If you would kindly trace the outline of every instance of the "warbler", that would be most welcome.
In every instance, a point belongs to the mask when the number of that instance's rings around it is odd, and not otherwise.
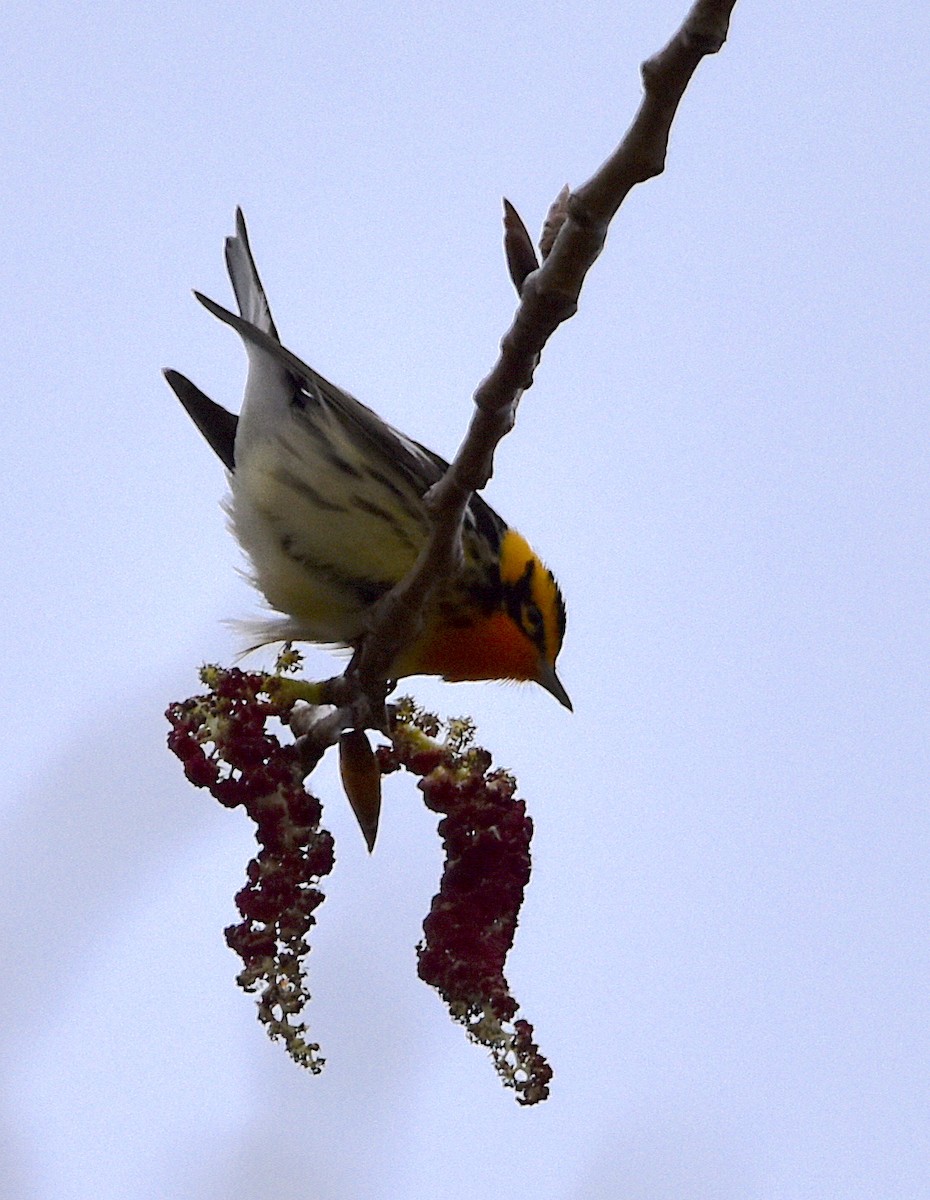
[[[250,365],[241,413],[237,418],[176,371],[164,371],[170,386],[227,469],[231,495],[225,503],[231,527],[250,562],[252,581],[279,617],[251,624],[254,646],[287,640],[355,647],[365,633],[371,609],[410,569],[430,531],[423,496],[448,468],[443,459],[385,423],[373,411],[305,365],[281,344],[251,251],[243,214],[236,210],[236,235],[225,240],[226,261],[240,316],[195,292],[207,310],[241,334]],[[435,674],[449,681],[498,680],[535,681],[571,710],[571,702],[554,669],[565,631],[565,605],[553,576],[529,546],[477,493],[472,495],[465,511],[462,534],[463,566],[453,579],[437,587],[416,640],[399,653],[389,672],[392,679],[414,674]]]

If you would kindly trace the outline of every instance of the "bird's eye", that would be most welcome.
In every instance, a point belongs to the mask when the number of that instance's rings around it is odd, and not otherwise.
[[[542,615],[538,606],[533,603],[527,603],[523,609],[523,624],[524,628],[531,638],[538,643],[542,641],[544,633],[544,624]]]

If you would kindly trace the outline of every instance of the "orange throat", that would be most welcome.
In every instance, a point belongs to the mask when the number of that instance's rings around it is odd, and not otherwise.
[[[439,675],[448,681],[489,680],[495,679],[525,681],[537,680],[539,672],[538,650],[506,613],[494,612],[487,616],[480,616],[466,626],[457,626],[446,623],[428,627],[414,646],[401,656],[397,665],[397,675],[424,674]]]

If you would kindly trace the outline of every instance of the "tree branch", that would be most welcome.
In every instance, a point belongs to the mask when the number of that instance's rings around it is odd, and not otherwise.
[[[410,573],[375,606],[369,630],[342,676],[326,682],[324,692],[337,711],[301,730],[308,765],[347,728],[383,728],[387,670],[398,653],[418,636],[429,601],[438,586],[458,570],[462,559],[461,534],[464,511],[473,492],[482,489],[492,476],[494,452],[501,439],[512,429],[521,395],[531,384],[543,347],[558,326],[574,315],[585,277],[604,247],[610,221],[632,188],[664,171],[671,125],[685,90],[703,56],[718,52],[725,41],[735,0],[696,0],[681,26],[664,48],[641,65],[644,95],[631,126],[615,150],[588,181],[572,192],[564,188],[549,210],[541,241],[542,266],[537,263],[526,229],[512,205],[505,201],[505,249],[509,271],[520,298],[511,326],[502,339],[496,364],[474,393],[474,410],[466,436],[443,478],[425,496],[432,524],[430,535]]]

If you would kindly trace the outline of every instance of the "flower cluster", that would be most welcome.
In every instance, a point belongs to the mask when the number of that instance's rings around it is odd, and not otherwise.
[[[321,805],[303,786],[305,768],[293,743],[284,745],[266,727],[270,719],[286,720],[295,702],[279,677],[207,666],[200,675],[209,692],[170,706],[165,714],[172,726],[167,744],[182,761],[187,778],[229,808],[242,806],[255,824],[259,851],[247,866],[247,882],[234,899],[243,921],[225,929],[227,944],[242,958],[243,968],[236,980],[245,991],[259,992],[259,1016],[270,1036],[283,1041],[293,1059],[315,1073],[323,1067],[318,1045],[306,1040],[306,1026],[298,1018],[309,998],[302,965],[310,949],[307,936],[315,920],[314,911],[325,899],[317,884],[333,869],[333,837],[320,827]]]
[[[435,740],[442,727],[436,717],[418,710],[410,700],[403,700],[396,707],[391,746],[377,750],[383,773],[402,767],[422,777],[419,785],[428,808],[443,815],[438,827],[446,857],[439,891],[424,922],[424,939],[418,948],[419,977],[439,991],[455,1020],[463,1024],[469,1037],[490,1050],[495,1067],[506,1085],[515,1089],[519,1104],[532,1105],[548,1097],[552,1070],[534,1042],[532,1024],[514,1018],[519,1006],[510,993],[503,969],[515,935],[524,890],[530,876],[530,844],[533,828],[524,801],[515,798],[516,782],[507,772],[493,769],[490,753],[472,744],[474,729],[469,721],[449,721],[444,742]]]
[[[339,740],[343,784],[371,849],[377,827],[381,775],[403,768],[418,776],[427,807],[443,816],[438,827],[446,857],[439,893],[434,897],[418,953],[419,977],[438,990],[471,1039],[489,1049],[497,1071],[523,1105],[546,1099],[552,1072],[533,1040],[533,1026],[514,1017],[518,1009],[503,973],[529,876],[532,824],[510,774],[492,768],[489,752],[473,745],[473,725],[464,720],[446,722],[445,731],[437,718],[404,699],[392,708],[391,742],[373,754],[363,731],[351,731]],[[296,724],[295,701],[320,702],[320,686],[273,674],[207,667],[200,674],[208,692],[168,707],[169,746],[182,762],[188,779],[229,808],[242,806],[255,824],[259,850],[247,866],[247,882],[235,897],[242,921],[225,929],[227,943],[243,960],[237,983],[247,991],[259,993],[259,1017],[272,1037],[283,1041],[294,1060],[317,1073],[325,1063],[300,1018],[309,997],[303,972],[316,910],[324,898],[318,884],[334,867],[333,837],[320,826],[321,805],[303,786],[309,763],[295,740],[282,744],[269,727],[271,722]],[[292,671],[301,661],[292,651],[278,660],[278,671]]]

